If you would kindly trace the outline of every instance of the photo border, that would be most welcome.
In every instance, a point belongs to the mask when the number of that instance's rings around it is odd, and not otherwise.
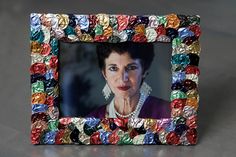
[[[193,145],[197,143],[197,113],[199,100],[198,85],[198,80],[200,72],[198,67],[199,61],[199,55],[201,50],[199,40],[201,33],[199,15],[183,15],[173,14],[158,16],[160,15],[114,15],[101,13],[88,15],[64,14],[54,14],[50,13],[46,14],[35,13],[31,13],[30,18],[30,39],[31,61],[30,71],[31,77],[31,105],[32,109],[31,122],[31,143],[36,145],[41,144],[109,144],[128,145],[158,144],[181,145]],[[59,41],[70,42],[108,42],[113,43],[130,41],[133,42],[157,42],[172,43],[172,55],[171,59],[172,83],[170,96],[171,118],[156,119],[146,118],[105,118],[101,119],[92,117],[87,118],[71,117],[67,117],[59,118],[59,94],[58,69]]]

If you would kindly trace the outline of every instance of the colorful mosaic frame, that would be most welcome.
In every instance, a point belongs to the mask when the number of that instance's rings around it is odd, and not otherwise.
[[[85,15],[63,14],[44,14],[32,13],[30,16],[30,28],[31,32],[30,36],[31,54],[32,64],[30,68],[31,80],[31,103],[32,109],[31,124],[31,140],[32,144],[130,144],[159,144],[182,145],[193,145],[197,143],[197,114],[199,98],[198,87],[199,68],[198,68],[200,48],[199,37],[201,33],[200,28],[200,18],[197,14],[193,16],[172,14],[162,16],[150,15],[136,16],[138,15],[113,15],[105,14]],[[163,42],[172,43],[172,56],[171,60],[172,68],[172,91],[170,95],[171,105],[171,118],[167,119],[145,119],[137,118],[133,119],[109,118],[100,119],[96,118],[85,118],[71,117],[59,118],[59,111],[58,64],[58,56],[59,52],[58,43],[59,39],[61,41],[74,42],[78,41],[83,42],[123,42],[127,41],[138,42]]]

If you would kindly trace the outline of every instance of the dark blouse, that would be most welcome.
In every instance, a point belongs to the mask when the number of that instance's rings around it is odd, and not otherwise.
[[[151,96],[149,96],[145,101],[140,112],[138,117],[141,118],[151,118],[158,119],[165,118],[169,118],[171,117],[171,113],[170,104],[169,102],[162,99]],[[105,118],[106,110],[106,106],[108,105],[104,105],[93,111],[88,115],[86,117],[104,118]]]

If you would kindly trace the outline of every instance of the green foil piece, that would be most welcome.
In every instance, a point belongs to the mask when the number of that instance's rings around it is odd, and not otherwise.
[[[186,118],[182,117],[175,117],[173,120],[173,121],[175,125],[181,124],[185,124],[186,122]]]
[[[177,37],[178,38],[174,38],[172,41],[172,48],[174,48],[178,47],[181,43],[181,41],[182,43],[181,38]]]
[[[157,18],[159,22],[159,24],[163,24],[165,27],[167,24],[167,18],[164,16],[158,16]]]
[[[44,91],[44,85],[43,81],[38,81],[34,83],[33,82],[31,89],[32,87],[32,94],[37,93],[45,92]]]
[[[103,26],[101,25],[96,25],[95,30],[95,34],[98,35],[102,35],[103,33]]]
[[[53,120],[49,121],[48,125],[48,129],[52,131],[57,131],[58,130],[58,126],[59,122],[58,120]]]
[[[173,90],[171,93],[171,97],[170,98],[172,102],[174,99],[183,99],[187,98],[187,95],[183,92],[179,90]]]
[[[118,144],[123,145],[129,145],[133,144],[133,142],[128,133],[127,133],[123,135],[120,139],[118,143]]]
[[[42,30],[32,30],[30,35],[30,39],[33,41],[36,41],[40,43],[43,43],[44,39],[44,34]]]
[[[65,34],[68,35],[75,35],[76,33],[73,27],[69,26],[67,26],[64,30]]]
[[[109,23],[111,27],[115,30],[117,30],[118,26],[118,25],[117,21],[116,16],[110,16],[109,21],[110,19]]]
[[[188,16],[188,20],[190,23],[190,25],[199,25],[200,23],[200,16],[196,15],[192,16]]]

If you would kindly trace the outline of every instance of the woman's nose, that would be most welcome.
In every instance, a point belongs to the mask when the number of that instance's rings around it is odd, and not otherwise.
[[[122,81],[127,82],[129,80],[128,73],[125,69],[122,73]]]

